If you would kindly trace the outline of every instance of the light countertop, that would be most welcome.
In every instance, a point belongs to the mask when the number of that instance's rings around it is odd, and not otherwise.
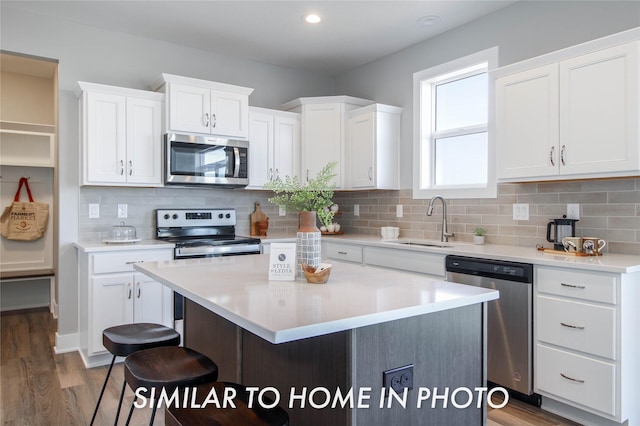
[[[297,340],[470,305],[499,298],[497,291],[441,281],[418,275],[339,262],[334,263],[329,281],[325,284],[309,284],[303,279],[292,281],[268,281],[269,255],[241,256],[167,261],[136,264],[135,268],[222,317],[274,344]]]
[[[386,241],[377,236],[359,235],[344,235],[342,236],[322,236],[323,242],[347,243],[366,246],[381,247],[446,255],[451,254],[489,259],[529,263],[536,265],[574,268],[604,272],[623,273],[640,272],[640,256],[631,255],[606,253],[600,256],[577,256],[537,251],[535,247],[525,247],[493,244],[475,245],[469,242],[457,242],[453,240],[444,244],[450,247],[429,247],[398,244],[403,241],[421,241],[413,238],[403,238],[393,241]],[[265,243],[288,241],[295,242],[295,236],[275,235],[261,239]],[[428,241],[439,245],[440,241]]]
[[[120,243],[122,244],[95,242],[77,242],[73,244],[77,249],[83,252],[116,252],[128,250],[142,250],[165,249],[171,249],[175,246],[173,243],[169,243],[159,240],[143,240],[133,243]]]

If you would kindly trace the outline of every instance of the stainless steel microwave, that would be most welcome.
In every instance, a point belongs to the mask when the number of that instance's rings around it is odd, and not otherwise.
[[[232,187],[243,187],[248,185],[248,152],[249,142],[247,141],[210,137],[202,135],[194,135],[167,133],[165,137],[165,184],[188,186],[202,185]]]

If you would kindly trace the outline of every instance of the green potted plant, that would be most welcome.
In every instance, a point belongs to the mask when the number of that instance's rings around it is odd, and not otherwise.
[[[331,162],[321,169],[315,177],[302,184],[297,177],[285,176],[284,180],[276,179],[264,185],[265,189],[272,190],[275,194],[267,200],[279,206],[285,210],[298,212],[298,228],[296,244],[298,275],[303,277],[302,265],[303,263],[316,267],[320,264],[320,241],[321,235],[320,231],[316,226],[317,215],[319,214],[323,221],[330,220],[334,217],[330,209],[331,219],[327,219],[329,215],[324,210],[333,204],[334,186],[332,180],[335,175],[333,171],[337,163]]]
[[[485,241],[485,237],[486,229],[480,227],[476,227],[474,230],[474,235],[473,240],[474,244],[482,245]]]

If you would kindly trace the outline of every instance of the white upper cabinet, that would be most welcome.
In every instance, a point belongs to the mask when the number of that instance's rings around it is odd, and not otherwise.
[[[498,157],[498,178],[505,180],[543,180],[636,175],[640,169],[639,107],[638,109],[640,75],[638,71],[638,59],[640,41],[601,49],[512,74],[502,75],[496,79],[496,130]],[[562,51],[564,56],[572,50]]]
[[[399,153],[401,108],[379,104],[375,104],[348,112],[348,136],[347,140],[348,150],[348,165],[347,169],[350,174],[350,189],[399,189]]]
[[[160,186],[162,186],[162,107],[164,95],[157,93],[83,82],[78,82],[82,92],[80,97],[82,148],[82,185]]]
[[[208,134],[224,137],[240,139],[247,139],[249,130],[248,117],[248,96],[254,89],[220,83],[167,74],[162,74],[161,80],[154,85],[155,90],[166,92],[167,131]]]
[[[282,179],[286,176],[299,176],[300,115],[295,113],[252,107],[249,110],[249,181],[248,189],[262,189],[265,184],[276,179]]]
[[[330,96],[328,97],[300,98],[282,105],[283,109],[301,113],[301,125],[302,133],[300,153],[300,177],[303,182],[316,177],[317,173],[330,162],[337,162],[334,181],[337,189],[349,189],[346,160],[346,136],[347,118],[346,114],[350,111],[373,103],[372,101],[346,96]]]

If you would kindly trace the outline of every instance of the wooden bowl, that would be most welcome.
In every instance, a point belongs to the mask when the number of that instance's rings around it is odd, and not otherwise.
[[[322,284],[327,282],[329,278],[331,270],[331,264],[325,264],[321,263],[317,268],[313,266],[303,263],[302,268],[308,283],[318,284]]]

